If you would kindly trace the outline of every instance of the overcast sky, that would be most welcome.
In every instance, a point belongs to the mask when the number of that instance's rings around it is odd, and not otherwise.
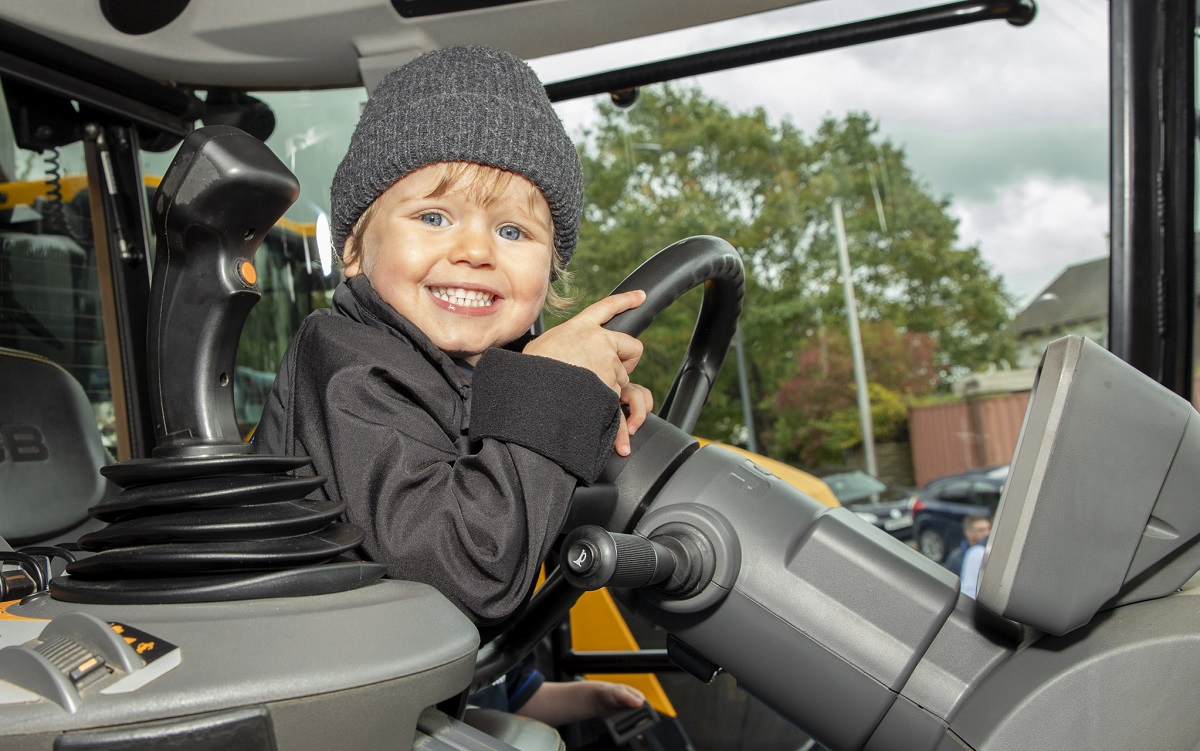
[[[1103,0],[1041,0],[1036,20],[1021,29],[996,20],[704,76],[689,80],[739,112],[761,103],[775,119],[787,118],[810,134],[824,116],[865,110],[880,122],[880,134],[905,147],[912,168],[937,196],[950,199],[963,242],[978,243],[985,258],[1001,274],[1018,303],[1026,304],[1067,265],[1105,255],[1108,226],[1108,112],[1107,5]],[[532,61],[544,81],[552,82],[612,68],[614,59],[629,65],[865,19],[930,5],[882,0],[819,2],[721,24]],[[594,101],[561,104],[560,113],[575,132],[593,118]]]

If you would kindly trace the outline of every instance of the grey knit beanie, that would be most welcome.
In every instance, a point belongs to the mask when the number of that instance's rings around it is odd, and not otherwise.
[[[369,98],[346,155],[334,175],[331,193],[331,226],[333,245],[339,257],[355,222],[375,199],[399,179],[420,168],[438,162],[467,161],[495,167],[522,175],[541,190],[549,206],[553,220],[556,251],[564,266],[575,253],[583,202],[583,177],[579,157],[534,71],[522,60],[505,51],[477,46],[458,46],[428,52],[386,75]]]

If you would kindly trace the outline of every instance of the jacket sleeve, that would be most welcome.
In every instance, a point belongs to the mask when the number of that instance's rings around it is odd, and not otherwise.
[[[577,478],[555,458],[518,442],[489,435],[476,436],[476,452],[460,457],[447,430],[434,419],[427,388],[414,388],[409,378],[377,365],[336,366],[324,387],[294,382],[296,451],[312,455],[317,471],[325,476],[328,496],[348,503],[347,517],[365,530],[364,550],[370,558],[385,564],[391,577],[422,581],[437,588],[479,625],[491,625],[509,616],[526,597],[543,559],[560,531]],[[589,412],[542,413],[542,423],[553,436],[570,436],[563,424],[590,424],[586,431],[598,435],[604,430],[590,425],[613,422],[607,408]],[[488,404],[493,399],[526,399],[529,393],[488,395],[486,391],[475,398],[477,407],[487,413],[503,411]]]
[[[555,360],[498,349],[490,349],[482,356],[475,371],[470,432],[473,438],[492,438],[526,447],[550,459],[586,483],[594,482],[613,453],[620,418],[618,397],[590,371]]]

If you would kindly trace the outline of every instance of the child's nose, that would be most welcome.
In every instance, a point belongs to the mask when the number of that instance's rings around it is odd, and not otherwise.
[[[455,263],[464,263],[474,267],[493,265],[495,256],[490,233],[485,231],[475,230],[464,232],[453,245],[450,254],[450,262]]]

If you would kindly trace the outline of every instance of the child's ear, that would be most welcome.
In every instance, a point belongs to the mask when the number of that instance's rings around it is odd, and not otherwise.
[[[355,238],[353,235],[345,239],[342,258],[343,260],[343,273],[346,279],[352,278],[362,273],[361,264],[361,254],[355,242]]]

